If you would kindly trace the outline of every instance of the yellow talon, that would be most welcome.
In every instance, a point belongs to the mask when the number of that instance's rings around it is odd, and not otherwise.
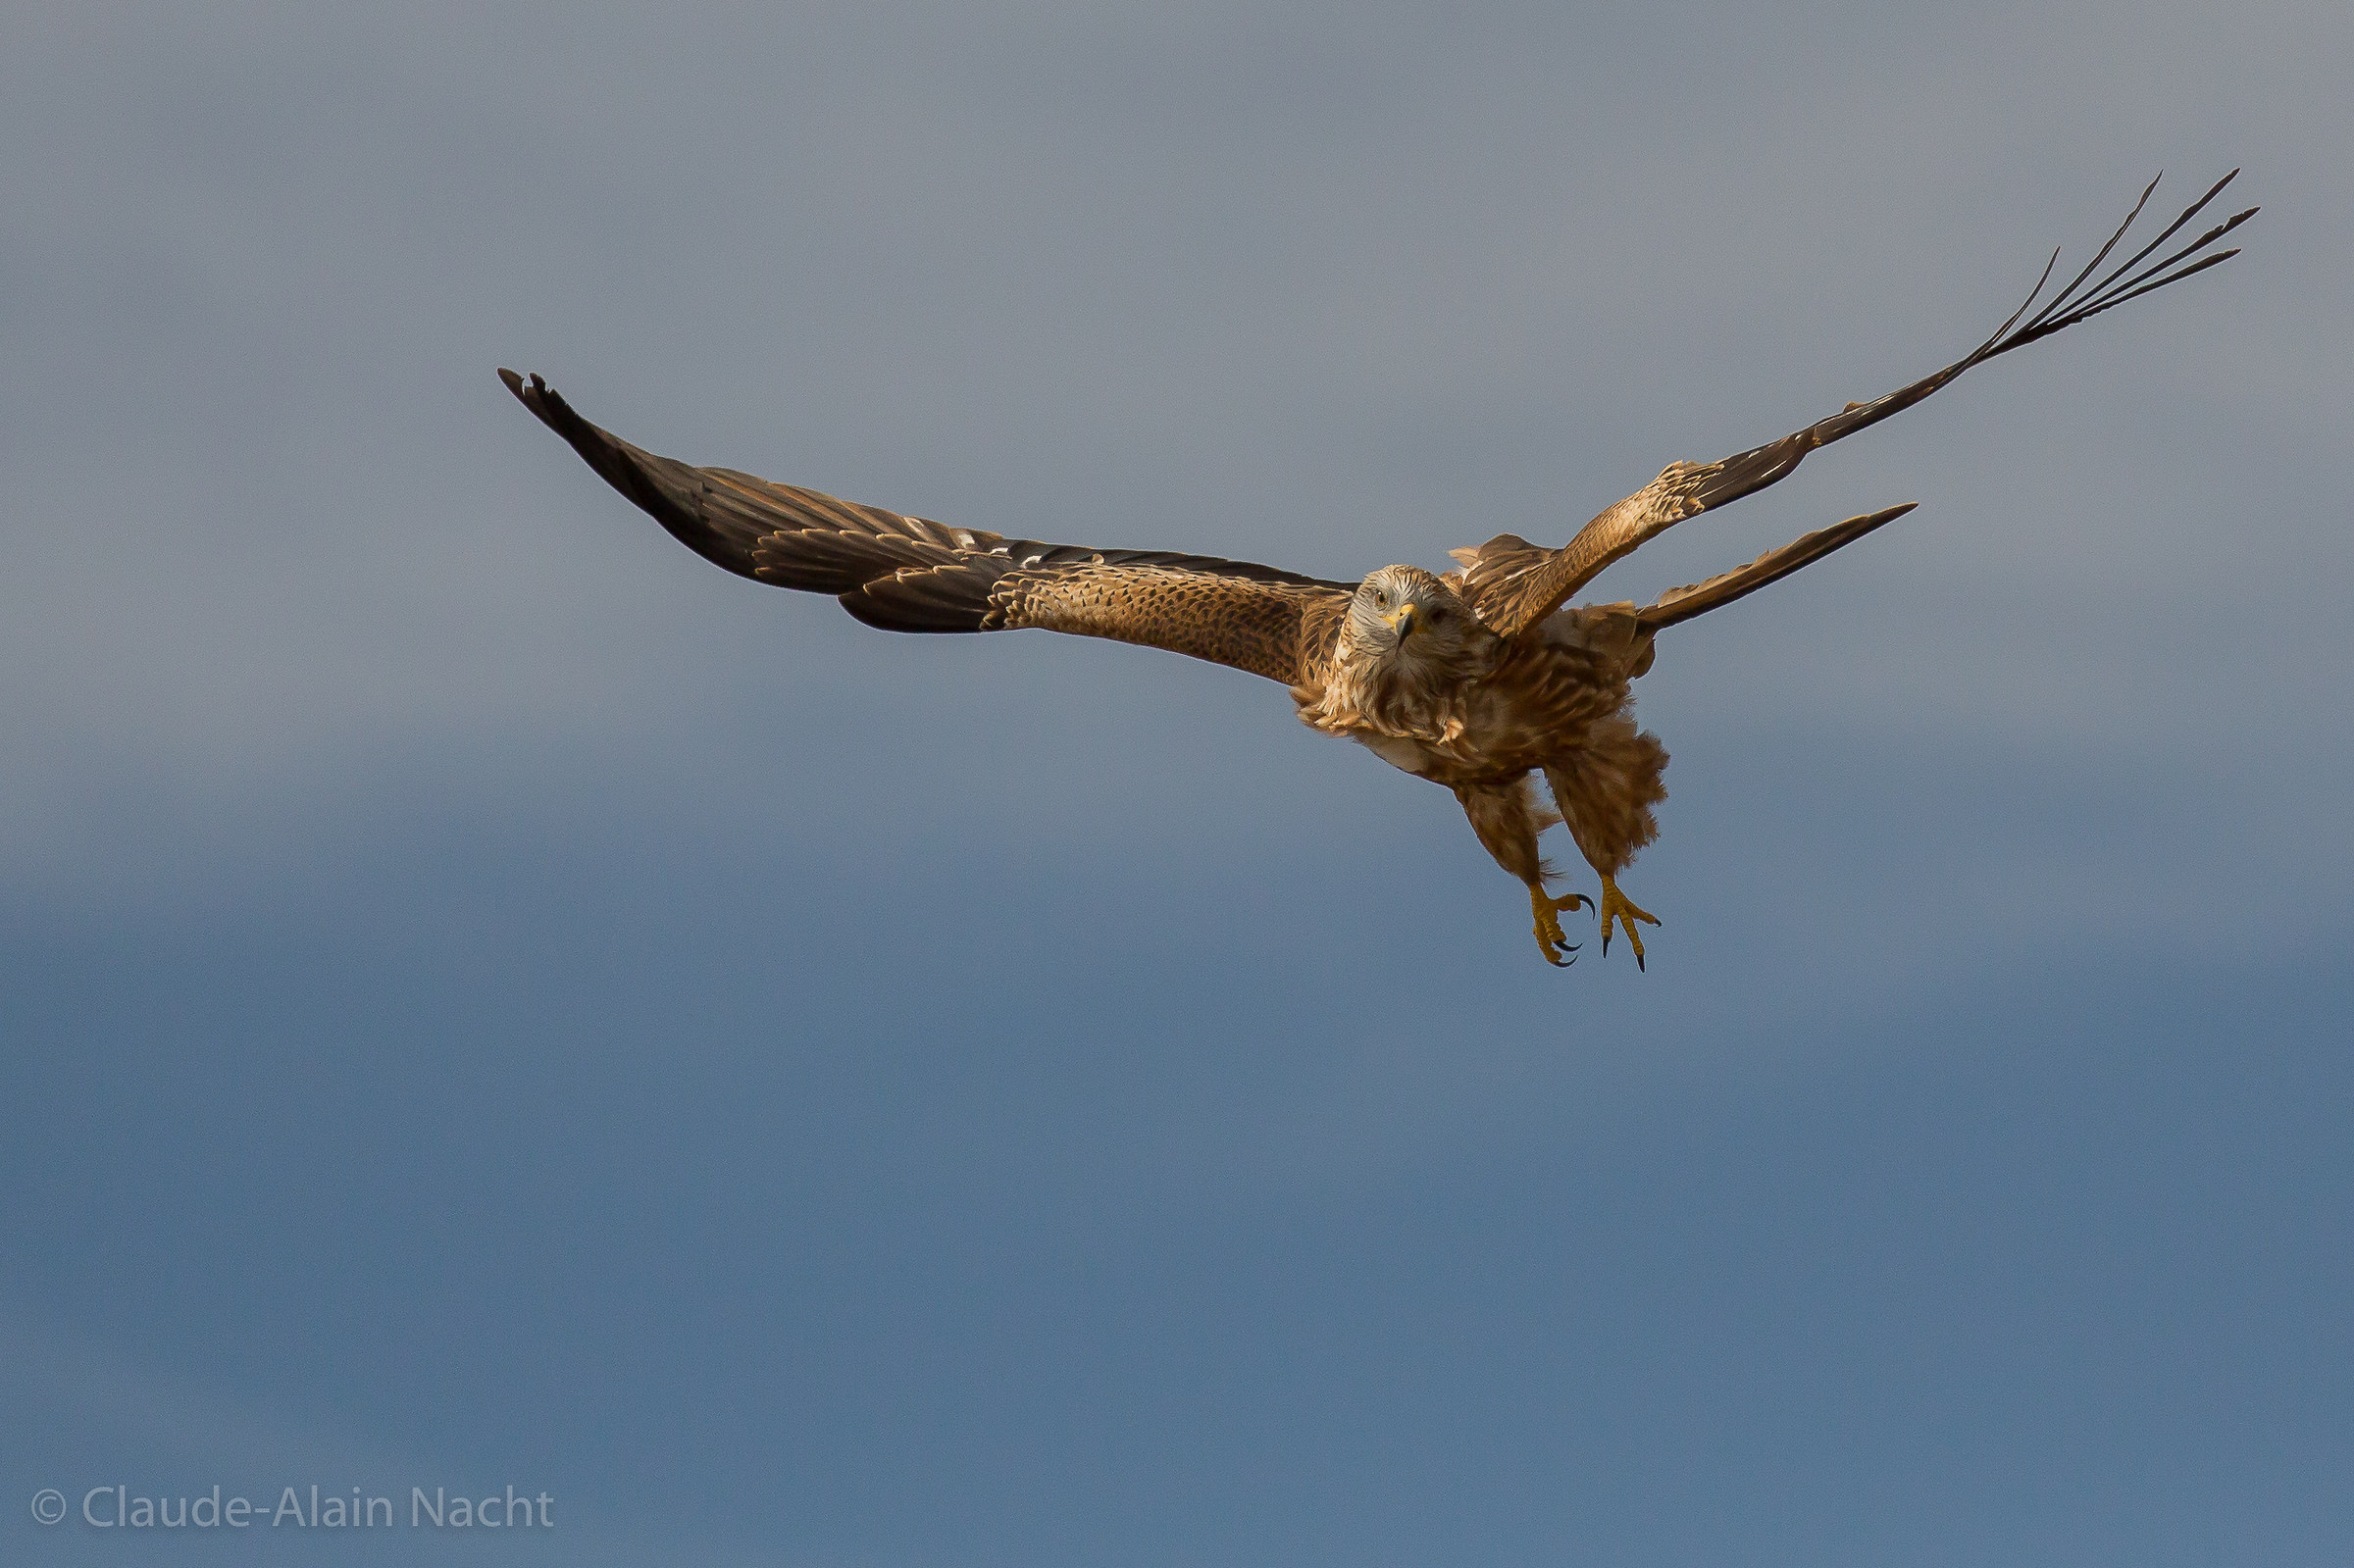
[[[1603,877],[1603,896],[1599,913],[1603,950],[1607,956],[1614,922],[1622,926],[1640,970],[1644,969],[1644,948],[1634,922],[1640,921],[1656,926],[1661,924],[1656,917],[1636,906],[1619,890],[1612,878],[1607,875]]]
[[[1558,918],[1558,911],[1574,912],[1592,901],[1572,892],[1557,900],[1547,895],[1540,886],[1531,884],[1530,890],[1535,936],[1546,961],[1560,967],[1567,967],[1574,959],[1564,959],[1558,955],[1564,950],[1574,953],[1577,945],[1568,943]]]

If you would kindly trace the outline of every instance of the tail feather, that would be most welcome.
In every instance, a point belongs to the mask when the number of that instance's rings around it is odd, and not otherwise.
[[[1798,571],[1915,509],[1913,502],[1853,518],[1766,552],[1748,564],[1701,582],[1669,589],[1655,602],[1634,612],[1639,628],[1651,632],[1686,621],[1730,603]]]

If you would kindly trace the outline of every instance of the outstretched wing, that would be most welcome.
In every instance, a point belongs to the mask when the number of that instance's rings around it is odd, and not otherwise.
[[[2073,281],[2031,318],[2027,317],[2059,258],[2056,252],[2024,304],[1972,353],[1936,373],[1868,403],[1857,404],[1774,442],[1709,464],[1673,463],[1649,485],[1596,516],[1566,546],[1551,551],[1510,534],[1501,534],[1472,552],[1457,552],[1466,562],[1462,591],[1486,625],[1510,636],[1539,622],[1607,567],[1669,526],[1773,483],[1796,468],[1808,453],[1889,417],[1926,398],[1973,366],[2227,260],[2237,249],[2201,255],[2258,211],[2255,207],[2234,215],[2160,262],[2140,265],[2212,202],[2237,173],[2227,175],[2138,253],[2087,289],[2082,286],[2124,235],[2157,186],[2154,179],[2124,224]]]
[[[598,474],[696,553],[731,572],[773,585],[835,594],[851,615],[870,626],[903,632],[950,632],[1038,628],[1164,648],[1296,684],[1334,634],[1356,585],[1313,579],[1254,564],[1177,553],[1055,545],[943,525],[722,469],[694,467],[643,451],[584,420],[541,379],[500,369],[500,378],[534,414],[574,446]]]

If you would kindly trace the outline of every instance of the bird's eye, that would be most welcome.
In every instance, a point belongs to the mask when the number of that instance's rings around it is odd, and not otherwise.
[[[1385,591],[1376,590],[1374,597],[1376,607],[1380,609],[1387,609],[1389,605],[1389,597]]]

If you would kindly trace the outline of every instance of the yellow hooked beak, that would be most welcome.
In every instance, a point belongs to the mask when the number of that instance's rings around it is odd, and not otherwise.
[[[1405,604],[1384,619],[1393,631],[1401,645],[1414,629],[1416,623],[1413,604]]]

